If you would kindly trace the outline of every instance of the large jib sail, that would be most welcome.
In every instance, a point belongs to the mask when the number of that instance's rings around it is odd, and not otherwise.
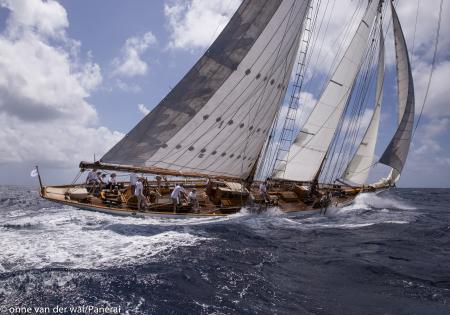
[[[328,82],[319,100],[291,147],[284,172],[274,174],[274,178],[296,181],[312,181],[316,176],[323,163],[329,147],[331,143],[346,103],[350,96],[353,84],[361,66],[367,47],[368,40],[378,9],[380,1],[372,0],[369,4],[355,34],[334,73]],[[283,169],[279,167],[276,169]]]
[[[414,95],[414,87],[409,57],[406,43],[402,29],[399,21],[398,16],[392,3],[391,4],[393,22],[393,27],[396,51],[397,77],[398,107],[398,118],[399,122],[397,130],[394,135],[388,146],[379,160],[380,162],[393,168],[388,180],[393,183],[398,180],[407,158],[412,137],[414,121],[415,102]]]
[[[378,132],[380,119],[381,107],[383,90],[385,63],[385,50],[383,32],[381,25],[380,27],[379,52],[378,57],[376,90],[375,101],[376,105],[373,112],[369,125],[353,157],[344,172],[343,179],[354,184],[362,185],[366,183],[374,159],[374,155]]]
[[[101,158],[101,162],[122,165],[167,169],[182,172],[196,172],[205,175],[245,178],[249,175],[257,159],[278,109],[284,97],[297,51],[305,17],[310,4],[310,0],[244,0],[226,27],[207,51],[170,93],[134,128],[117,144]]]

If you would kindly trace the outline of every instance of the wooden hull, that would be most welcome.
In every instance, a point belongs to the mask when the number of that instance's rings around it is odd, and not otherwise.
[[[70,198],[67,192],[71,192],[81,188],[82,186],[67,185],[65,186],[52,186],[42,187],[41,195],[44,199],[64,205],[71,206],[81,209],[115,215],[124,216],[170,218],[197,218],[222,217],[237,213],[244,207],[253,212],[259,213],[270,207],[277,207],[283,212],[289,215],[295,215],[300,213],[321,211],[325,208],[318,205],[317,201],[310,203],[304,203],[300,197],[290,191],[281,192],[275,190],[269,192],[271,200],[270,204],[265,203],[258,197],[259,193],[257,188],[252,188],[247,199],[242,199],[240,204],[234,204],[227,206],[214,204],[211,202],[203,202],[197,210],[197,212],[186,204],[182,205],[174,214],[172,204],[162,202],[158,204],[154,204],[142,211],[138,211],[136,208],[125,204],[119,205],[108,204],[102,199],[95,197],[83,200],[78,200]],[[342,207],[352,203],[357,193],[333,198],[328,206],[338,207]],[[197,188],[200,194],[206,194],[206,188]],[[84,195],[82,192],[74,195]]]

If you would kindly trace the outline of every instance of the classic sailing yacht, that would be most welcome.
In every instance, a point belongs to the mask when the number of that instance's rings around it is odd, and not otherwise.
[[[244,0],[223,31],[193,67],[157,106],[117,144],[98,161],[80,163],[81,172],[87,169],[142,174],[144,205],[140,208],[133,183],[124,182],[105,188],[95,183],[58,186],[41,186],[41,197],[57,202],[85,209],[117,214],[164,216],[218,216],[238,212],[242,206],[253,204],[277,205],[286,212],[307,210],[351,201],[357,192],[387,188],[398,180],[408,153],[414,116],[414,91],[407,49],[395,8],[391,5],[397,57],[399,118],[398,129],[380,161],[392,168],[390,176],[373,185],[366,185],[368,171],[372,165],[380,115],[384,70],[384,41],[381,28],[382,0],[370,0],[353,38],[328,81],[319,100],[287,152],[280,150],[269,153],[279,119],[293,119],[280,114],[298,52],[305,58],[308,50],[298,48],[312,29],[313,8],[310,0]],[[375,110],[369,126],[355,154],[339,180],[341,184],[320,181],[326,163],[351,96],[376,32],[380,33]],[[183,184],[186,192],[196,190],[196,200],[173,195],[176,184]],[[270,177],[269,189],[259,188],[260,181],[255,180],[257,173],[260,178]],[[270,156],[274,153],[277,158],[275,163],[270,164]]]

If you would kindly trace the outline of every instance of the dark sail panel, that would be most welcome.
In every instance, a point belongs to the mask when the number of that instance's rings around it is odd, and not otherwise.
[[[193,67],[167,96],[135,127],[117,144],[101,158],[101,162],[141,166],[156,152],[193,118],[211,98],[238,66],[249,51],[277,10],[283,0],[244,0],[225,28],[212,45]]]

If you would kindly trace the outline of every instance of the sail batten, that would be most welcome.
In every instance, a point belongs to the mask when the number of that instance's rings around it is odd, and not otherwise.
[[[199,61],[161,103],[102,158],[101,162],[114,164],[164,168],[184,172],[201,172],[206,175],[224,174],[238,178],[246,178],[254,165],[263,145],[275,115],[284,97],[292,69],[306,13],[309,8],[310,0],[244,0],[240,7],[218,38]]]
[[[385,59],[385,53],[384,40],[382,26],[380,26],[379,52],[378,56],[377,77],[375,100],[376,104],[370,121],[366,131],[354,155],[343,174],[343,179],[355,184],[362,185],[366,183],[373,161],[379,126],[380,118],[384,79]]]
[[[388,178],[392,183],[398,180],[405,164],[409,150],[413,131],[415,102],[414,95],[414,86],[410,62],[406,43],[398,16],[393,5],[391,4],[396,55],[397,69],[398,118],[399,122],[398,127],[393,137],[388,146],[380,158],[379,162],[384,164],[393,168]]]
[[[319,100],[291,146],[284,172],[277,172],[272,176],[275,178],[297,181],[312,181],[318,173],[332,140],[340,119],[350,95],[352,88],[354,82],[365,54],[368,40],[379,6],[379,1],[372,0],[369,4],[361,21],[348,47],[336,69],[326,86]],[[280,166],[275,169],[283,169]]]

